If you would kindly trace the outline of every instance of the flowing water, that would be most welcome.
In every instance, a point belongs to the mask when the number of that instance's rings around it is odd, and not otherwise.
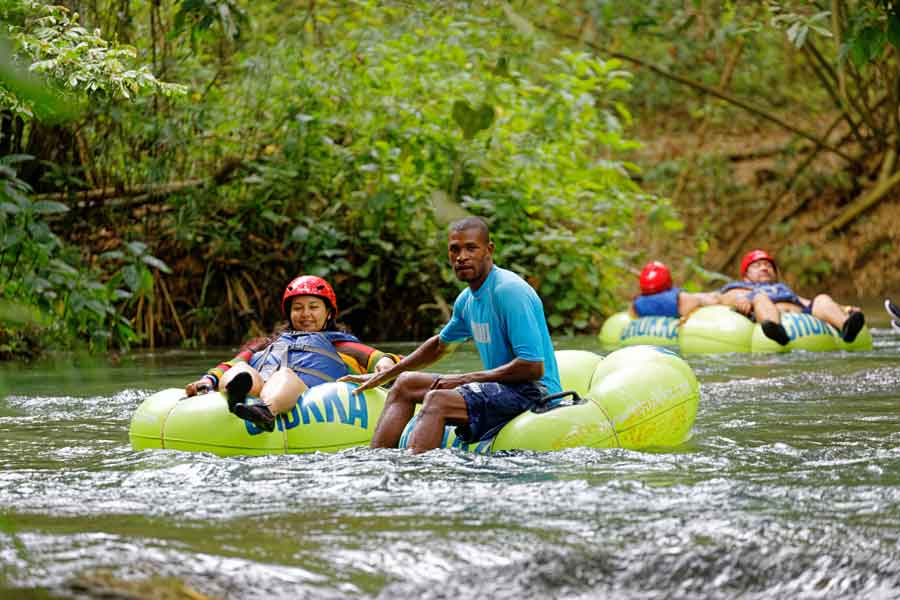
[[[885,598],[900,598],[900,335],[876,328],[874,351],[854,354],[729,355],[691,358],[703,394],[691,442],[669,452],[579,449],[553,453],[519,452],[487,457],[442,450],[420,456],[362,447],[334,454],[224,458],[171,451],[133,451],[126,436],[130,417],[142,398],[161,388],[184,385],[228,352],[165,352],[128,357],[119,364],[7,366],[0,371],[0,467],[0,597],[161,597],[165,588],[184,597],[265,598]],[[474,351],[460,351],[438,367],[444,373],[477,367]],[[600,350],[592,338],[556,340],[558,347]]]

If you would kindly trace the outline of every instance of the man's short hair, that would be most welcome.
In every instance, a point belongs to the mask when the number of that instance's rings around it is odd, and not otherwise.
[[[490,235],[488,225],[481,217],[471,216],[456,221],[450,224],[449,229],[449,233],[459,232],[472,229],[477,229],[487,243],[490,243]]]

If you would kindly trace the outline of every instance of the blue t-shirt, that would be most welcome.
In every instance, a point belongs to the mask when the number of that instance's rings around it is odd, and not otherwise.
[[[513,272],[493,266],[481,287],[473,293],[468,287],[460,293],[455,302],[451,319],[440,332],[440,338],[443,343],[452,343],[473,339],[485,369],[489,370],[503,365],[517,358],[529,361],[544,363],[544,374],[540,381],[550,395],[561,391],[558,369],[540,298],[530,285]]]

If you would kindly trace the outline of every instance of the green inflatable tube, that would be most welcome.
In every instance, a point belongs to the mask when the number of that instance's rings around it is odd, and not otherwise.
[[[655,345],[662,346],[678,344],[678,333],[679,319],[670,317],[643,317],[634,319],[626,311],[613,314],[605,321],[598,336],[599,340],[604,347],[609,349],[638,345]]]
[[[518,416],[503,427],[495,437],[469,444],[456,438],[453,427],[446,427],[441,446],[486,454],[503,450],[526,450],[549,451],[578,447],[646,449],[678,446],[689,439],[699,403],[699,385],[693,372],[684,360],[665,348],[647,346],[635,346],[615,351],[605,358],[587,351],[570,350],[556,352],[563,389],[576,391],[583,399],[583,403],[559,406],[545,411],[529,411]],[[407,426],[401,438],[400,447],[408,447],[415,416]]]
[[[163,390],[145,399],[131,418],[129,436],[134,449],[172,449],[186,451],[209,452],[222,456],[236,455],[283,454],[335,451],[369,443],[384,406],[386,391],[379,388],[367,391],[362,396],[351,393],[355,386],[351,384],[332,382],[313,387],[306,391],[291,412],[277,416],[275,431],[266,432],[228,412],[224,394],[214,392],[187,398],[183,390],[175,388]]]
[[[780,319],[791,340],[785,347],[765,336],[759,324],[725,306],[708,306],[695,311],[679,329],[679,346],[683,354],[702,353],[750,352],[758,353],[785,352],[792,350],[821,351],[834,351],[839,350],[854,351],[871,350],[873,346],[871,334],[865,325],[852,344],[845,342],[834,327],[808,314],[794,313],[783,313]]]
[[[633,320],[627,312],[616,313],[606,320],[598,337],[604,348],[615,348],[641,344],[664,345],[677,345],[683,354],[705,354],[738,352],[749,353],[786,352],[791,350],[828,351],[844,350],[849,351],[871,350],[873,345],[870,331],[865,325],[854,342],[848,344],[841,339],[838,331],[833,327],[810,315],[798,313],[782,313],[782,322],[792,342],[783,347],[764,335],[760,326],[741,314],[726,306],[709,306],[698,309],[682,324],[679,319],[668,317],[644,317]]]

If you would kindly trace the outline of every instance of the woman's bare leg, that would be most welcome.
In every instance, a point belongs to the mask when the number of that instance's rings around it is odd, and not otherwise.
[[[252,385],[248,393],[250,396],[259,396],[263,387],[264,382],[258,371],[245,362],[239,362],[224,372],[219,382],[219,391],[224,392],[227,390],[227,385],[240,373],[249,373],[252,380]]]
[[[275,415],[287,412],[291,410],[308,387],[292,369],[278,369],[265,383],[259,395],[260,400],[269,407],[270,411]]]

